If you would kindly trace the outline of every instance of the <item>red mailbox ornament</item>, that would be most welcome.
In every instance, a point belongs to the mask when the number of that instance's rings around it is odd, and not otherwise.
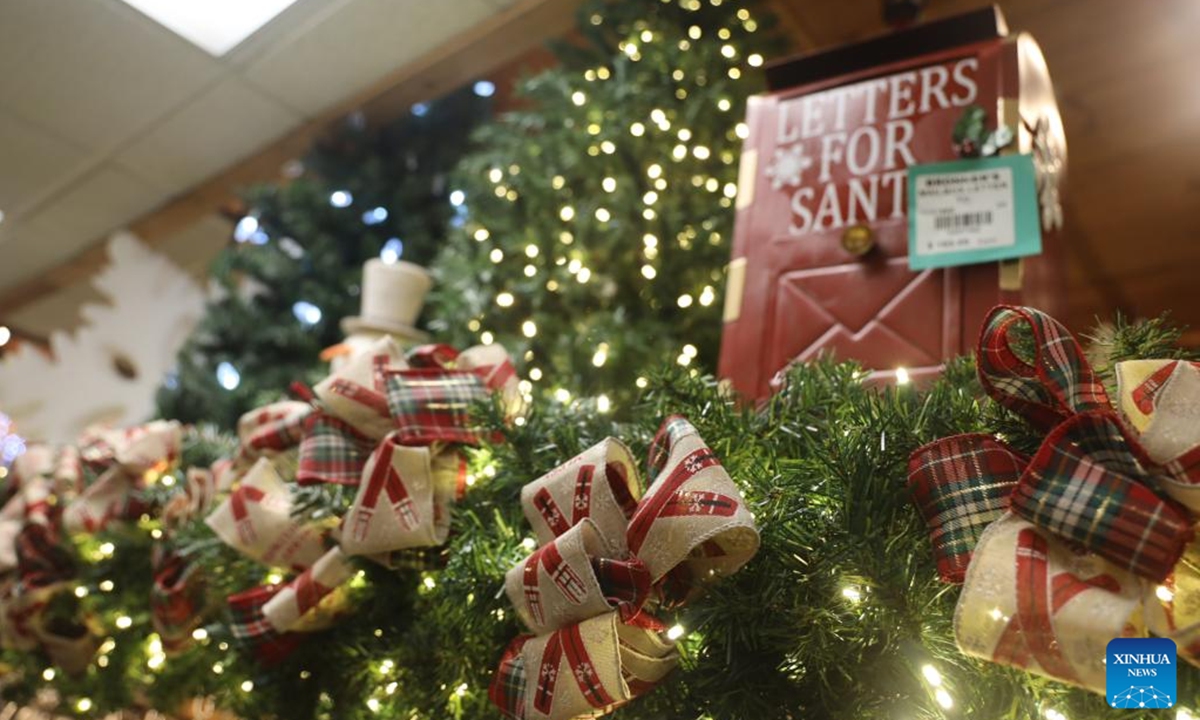
[[[1009,35],[999,9],[990,8],[859,43],[772,65],[767,71],[771,93],[749,99],[747,133],[741,161],[733,258],[729,268],[719,373],[748,399],[769,396],[773,377],[790,363],[812,359],[826,350],[841,359],[855,359],[884,379],[903,366],[914,380],[938,373],[944,360],[969,351],[986,310],[1000,302],[1022,302],[1056,309],[1061,301],[1059,246],[1054,236],[1061,224],[1060,186],[1065,170],[1065,137],[1046,66],[1036,42],[1028,34]],[[907,167],[980,154],[1032,153],[1036,170],[1044,238],[1043,255],[1006,262],[917,271],[908,269]]]

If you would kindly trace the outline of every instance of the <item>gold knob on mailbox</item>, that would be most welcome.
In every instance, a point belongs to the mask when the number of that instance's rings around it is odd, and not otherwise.
[[[841,245],[845,250],[853,255],[861,257],[867,253],[874,247],[875,241],[874,234],[870,227],[862,224],[858,224],[845,228],[841,238]]]

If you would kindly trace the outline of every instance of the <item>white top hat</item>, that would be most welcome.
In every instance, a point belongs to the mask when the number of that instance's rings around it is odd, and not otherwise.
[[[391,334],[403,339],[423,341],[428,338],[427,334],[416,328],[415,324],[423,306],[425,298],[432,285],[432,278],[426,269],[405,261],[387,263],[377,258],[366,261],[364,268],[361,296],[360,315],[343,318],[340,324],[344,334],[371,332]]]

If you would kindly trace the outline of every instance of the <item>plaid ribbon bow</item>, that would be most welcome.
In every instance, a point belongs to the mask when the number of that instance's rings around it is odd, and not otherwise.
[[[633,456],[621,442],[610,437],[528,485],[522,490],[522,506],[541,546],[506,574],[506,594],[532,635],[517,637],[506,651],[490,691],[491,700],[508,716],[526,718],[570,718],[587,713],[603,713],[649,691],[678,661],[673,644],[659,635],[664,626],[648,612],[650,606],[674,606],[686,602],[712,577],[734,573],[756,553],[760,537],[736,485],[688,421],[675,416],[664,423],[650,450],[650,471],[655,478],[642,498]]]
[[[160,635],[164,651],[169,655],[174,655],[186,649],[191,643],[193,631],[203,623],[205,608],[205,583],[200,569],[175,551],[156,545],[152,553],[152,565],[154,580],[151,590],[150,604],[152,623],[156,632]]]
[[[399,442],[408,445],[429,445],[435,442],[478,444],[481,429],[471,424],[470,413],[472,405],[492,392],[499,391],[507,398],[516,384],[516,374],[506,352],[498,346],[476,346],[460,353],[447,345],[424,345],[414,349],[408,354],[408,368],[391,367],[382,369],[387,404],[396,424]]]
[[[1024,457],[990,435],[973,434],[948,437],[917,449],[909,460],[909,486],[916,506],[929,526],[939,573],[946,582],[965,583],[956,615],[956,636],[963,651],[1093,689],[1103,688],[1104,645],[1137,624],[1129,619],[1147,596],[1154,606],[1157,583],[1168,583],[1193,537],[1193,512],[1200,510],[1200,496],[1194,495],[1200,463],[1187,461],[1199,452],[1168,459],[1151,451],[1118,415],[1075,339],[1054,319],[1031,308],[999,306],[988,315],[979,343],[977,358],[979,378],[990,396],[1048,434],[1032,458]],[[1165,379],[1157,366],[1142,374],[1138,383],[1129,382],[1131,368],[1123,368],[1122,406],[1146,407],[1146,397],[1158,393]],[[1200,403],[1200,384],[1185,402]],[[1170,632],[1166,618],[1151,628]]]
[[[301,642],[302,636],[297,633],[279,633],[273,628],[264,615],[264,605],[282,589],[281,585],[259,586],[227,597],[230,614],[230,630],[237,643],[246,649],[267,668],[277,665],[294,652]]]

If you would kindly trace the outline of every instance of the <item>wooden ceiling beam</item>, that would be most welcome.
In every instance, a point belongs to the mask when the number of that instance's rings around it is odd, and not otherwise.
[[[351,112],[363,112],[368,122],[381,124],[409,110],[413,104],[439,96],[513,62],[552,39],[569,33],[575,26],[575,14],[582,0],[519,0],[507,8],[388,75],[289,132],[252,155],[237,162],[147,214],[129,223],[127,228],[150,247],[158,247],[177,232],[188,228],[206,215],[240,205],[236,192],[244,186],[281,179],[283,165],[305,154],[315,140]],[[0,291],[0,318],[63,289],[88,279],[107,263],[107,233],[80,252],[37,276]]]

